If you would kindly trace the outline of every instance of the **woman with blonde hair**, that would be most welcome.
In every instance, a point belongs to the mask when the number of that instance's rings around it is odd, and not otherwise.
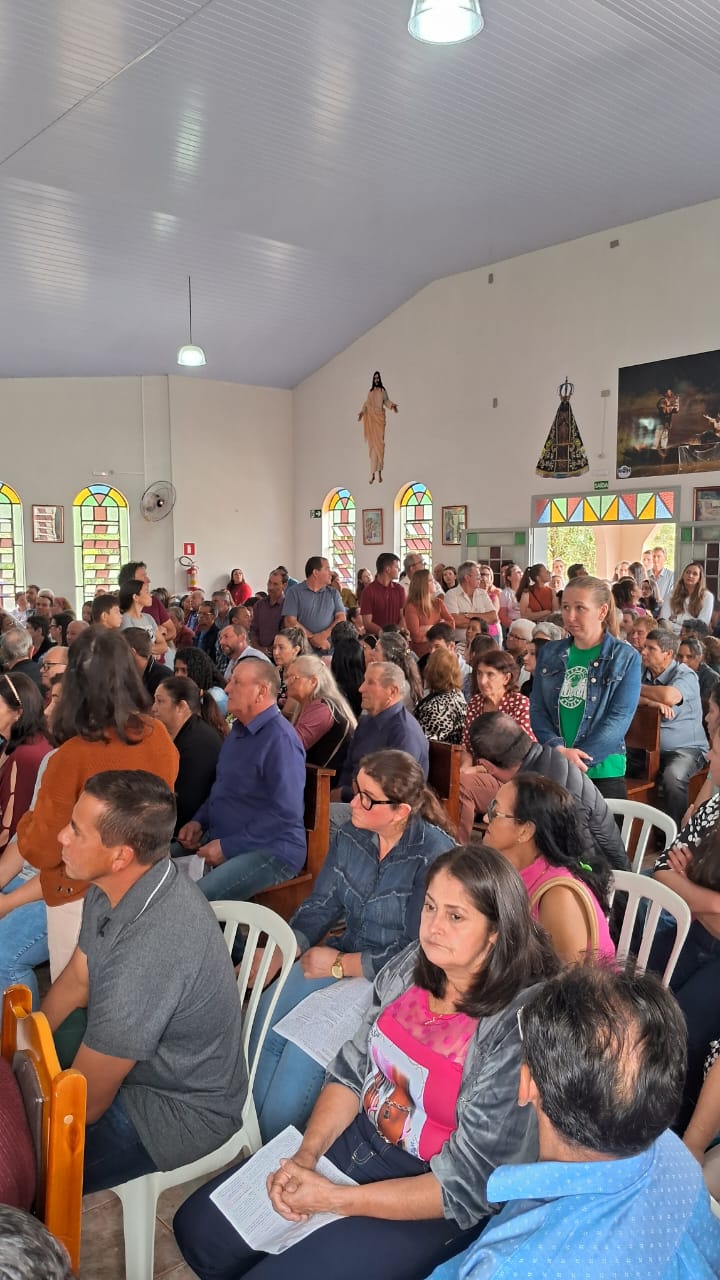
[[[323,767],[340,768],[357,724],[356,718],[348,702],[340,690],[329,668],[321,658],[313,655],[297,657],[287,670],[285,677],[289,700],[294,702],[297,713],[292,721],[305,749],[307,763]]]
[[[467,705],[462,690],[463,679],[458,660],[455,654],[445,649],[437,649],[429,656],[424,673],[428,693],[419,703],[414,714],[428,739],[458,745],[462,740]]]
[[[454,627],[454,619],[447,609],[442,599],[431,594],[430,573],[426,568],[415,572],[410,580],[405,608],[405,622],[410,635],[410,642],[414,653],[420,658],[429,652],[430,647],[426,638],[428,629],[436,623],[442,621]]]
[[[685,620],[701,620],[710,627],[715,603],[713,594],[707,590],[704,568],[700,562],[694,561],[686,566],[669,600],[663,601],[660,618],[669,618],[673,631],[678,635]]]
[[[591,576],[572,578],[562,595],[563,624],[570,638],[545,643],[535,671],[531,697],[531,721],[538,741],[556,748],[583,771],[587,773],[606,798],[626,798],[626,768],[625,737],[637,707],[640,690],[641,668],[639,652],[618,637],[617,614],[609,584]]]

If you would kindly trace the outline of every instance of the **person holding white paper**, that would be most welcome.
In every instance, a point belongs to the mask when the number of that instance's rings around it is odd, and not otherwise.
[[[517,1106],[522,1049],[517,1012],[540,983],[557,972],[560,964],[543,932],[532,922],[525,888],[515,869],[496,850],[480,846],[455,848],[439,856],[429,869],[418,942],[390,961],[376,979],[373,1003],[361,1027],[333,1062],[298,1150],[268,1177],[268,1195],[275,1212],[285,1221],[304,1222],[328,1211],[339,1216],[280,1254],[254,1252],[210,1197],[229,1175],[223,1174],[190,1197],[175,1215],[174,1229],[183,1257],[201,1280],[317,1280],[317,1276],[355,1280],[421,1280],[476,1239],[496,1207],[488,1201],[487,1182],[495,1167],[538,1159],[537,1123],[533,1109]],[[316,1170],[323,1154],[358,1186],[340,1186]]]
[[[447,813],[426,784],[420,764],[404,751],[390,749],[370,754],[361,760],[351,810],[351,822],[337,831],[311,895],[302,903],[290,921],[298,942],[298,959],[280,996],[260,1058],[253,1091],[262,1137],[267,1142],[291,1123],[303,1129],[322,1087],[325,1071],[303,1051],[273,1030],[276,1024],[311,993],[345,978],[364,977],[372,981],[386,962],[417,938],[428,865],[453,844]],[[344,921],[343,931],[327,946],[323,944],[328,932]],[[260,1004],[255,1028],[263,1025],[269,992]]]

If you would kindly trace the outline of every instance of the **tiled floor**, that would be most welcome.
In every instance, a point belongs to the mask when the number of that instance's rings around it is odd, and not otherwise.
[[[111,1191],[94,1193],[84,1198],[81,1255],[79,1280],[125,1280],[124,1250],[121,1203]],[[195,1274],[182,1260],[172,1233],[171,1224],[175,1211],[189,1194],[206,1179],[201,1179],[185,1186],[169,1190],[160,1197],[156,1225],[155,1250],[155,1280],[194,1280]]]

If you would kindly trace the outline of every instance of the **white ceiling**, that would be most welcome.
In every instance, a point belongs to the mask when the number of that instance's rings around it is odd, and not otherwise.
[[[207,370],[186,374],[290,388],[434,278],[720,195],[720,3],[716,0],[484,0],[485,32],[466,45],[442,48],[418,44],[406,32],[410,0],[0,0],[0,376],[87,375],[177,372],[175,349],[187,338],[186,275],[192,272],[194,336],[207,350]]]

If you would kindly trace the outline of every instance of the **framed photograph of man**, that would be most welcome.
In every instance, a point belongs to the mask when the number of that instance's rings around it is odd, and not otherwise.
[[[467,505],[455,505],[442,508],[442,545],[460,545],[462,541],[462,534],[467,525]]]
[[[32,505],[32,534],[33,542],[44,543],[64,543],[64,507],[60,505]]]
[[[720,351],[712,351],[627,367],[619,369],[618,399],[617,476],[621,479],[720,470]]]
[[[369,546],[381,546],[383,543],[383,513],[382,509],[362,509],[362,522],[363,544]]]
[[[695,488],[693,492],[693,521],[697,523],[705,523],[720,524],[720,487],[712,487],[708,488]]]

